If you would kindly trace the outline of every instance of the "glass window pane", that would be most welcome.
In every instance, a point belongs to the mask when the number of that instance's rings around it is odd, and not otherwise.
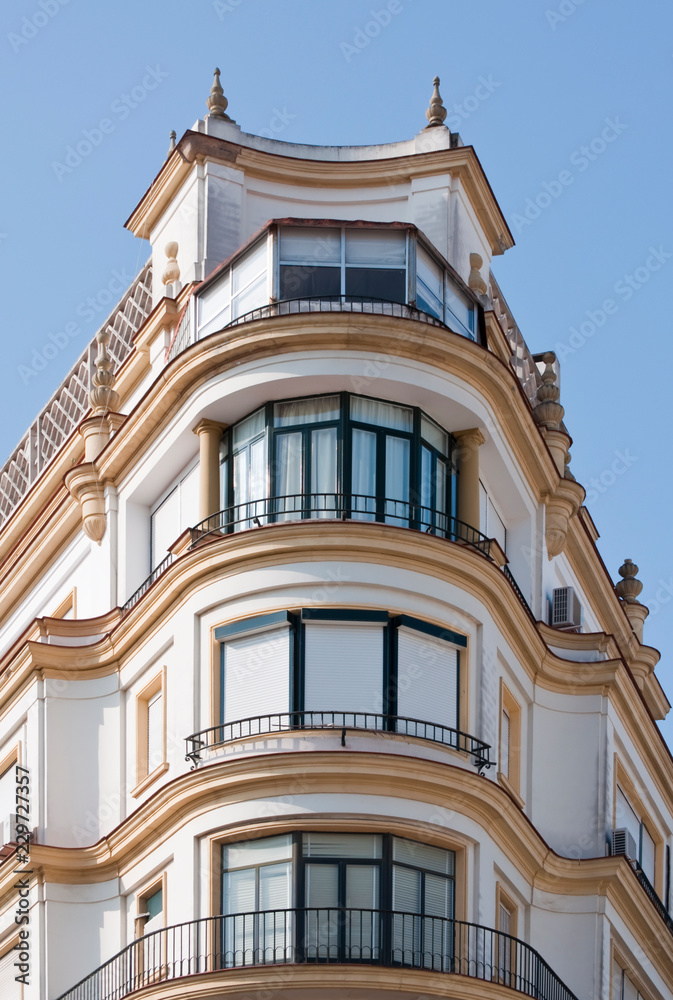
[[[385,511],[387,523],[400,524],[409,521],[409,488],[410,456],[410,441],[405,438],[398,438],[391,435],[386,435],[385,495],[386,499]]]
[[[278,403],[274,407],[274,421],[277,428],[324,421],[338,420],[340,412],[340,399],[338,395],[294,400]]]
[[[451,851],[405,839],[394,837],[393,842],[393,860],[441,874],[454,875],[455,854]]]
[[[417,273],[416,306],[423,311],[430,313],[440,319],[444,320],[443,295],[443,271],[422,248],[418,245],[416,267]]]
[[[276,435],[276,481],[275,494],[277,498],[275,505],[278,520],[301,518],[303,485],[303,432],[293,432]]]
[[[228,271],[215,282],[199,295],[197,301],[198,319],[197,324],[199,338],[220,329],[228,323],[230,318],[230,272]]]
[[[346,264],[372,264],[404,266],[406,257],[405,238],[405,232],[385,230],[347,230],[345,236],[346,242],[345,253]]]
[[[308,864],[305,869],[306,887],[306,907],[335,907],[339,905],[338,894],[338,864]]]
[[[290,834],[242,842],[223,846],[222,866],[226,870],[291,859],[292,853],[292,838]]]
[[[312,495],[311,506],[312,516],[336,517],[338,513],[336,509],[337,503],[336,493],[337,485],[337,428],[322,428],[311,432],[311,491]]]
[[[425,877],[425,890],[424,915],[451,918],[453,914],[453,880],[428,873]]]
[[[233,430],[233,447],[235,451],[241,448],[264,431],[265,423],[265,418],[264,409],[261,408],[235,426]]]
[[[397,405],[365,397],[353,396],[350,401],[350,411],[351,419],[356,421],[404,431],[411,432],[413,427],[413,414],[411,408]]]
[[[313,832],[303,834],[303,853],[305,857],[363,858],[382,858],[382,839],[380,835],[370,834],[349,834]]]
[[[350,267],[346,269],[345,291],[347,296],[368,299],[380,299],[393,302],[406,303],[406,270],[400,270]]]
[[[146,910],[149,914],[148,921],[159,915],[162,911],[163,906],[162,899],[162,889],[159,889],[146,900]]]
[[[354,428],[352,434],[352,516],[356,518],[374,520],[376,507],[376,434],[370,431],[366,431]]]
[[[346,895],[345,904],[346,908],[367,909],[379,909],[379,865],[346,865]]]
[[[265,238],[232,266],[232,291],[234,295],[247,287],[266,270],[267,258],[267,242]]]
[[[312,227],[285,227],[280,229],[280,262],[304,262],[318,264],[335,263],[339,264],[341,259],[341,234],[339,229],[335,229]]]
[[[453,327],[452,318],[456,319],[463,330],[459,329],[455,332],[464,332],[474,340],[474,307],[464,295],[456,287],[451,280],[447,277],[445,298],[447,311],[446,324]]]
[[[268,300],[266,274],[262,274],[258,279],[248,286],[238,295],[234,297],[232,305],[232,318],[235,319],[263,305],[267,304]]]
[[[281,265],[280,270],[280,299],[305,298],[323,298],[336,297],[341,294],[341,274],[339,268],[329,267],[312,267],[308,265]]]
[[[429,445],[437,450],[444,456],[448,456],[448,434],[437,425],[423,414],[421,416],[421,436]]]
[[[264,866],[259,871],[259,910],[276,910],[289,908],[291,904],[291,862]]]

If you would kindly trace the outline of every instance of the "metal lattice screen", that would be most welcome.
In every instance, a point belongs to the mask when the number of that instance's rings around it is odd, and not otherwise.
[[[77,361],[64,381],[35,420],[0,471],[0,528],[5,523],[89,410],[88,394],[92,385],[97,348],[95,337]],[[151,311],[152,305],[151,287],[152,279],[151,262],[148,261],[101,328],[113,328],[108,349],[116,370],[132,351],[134,337]]]

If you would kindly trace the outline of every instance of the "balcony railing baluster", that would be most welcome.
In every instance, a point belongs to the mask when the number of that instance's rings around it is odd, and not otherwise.
[[[245,738],[269,737],[279,733],[313,729],[332,729],[344,731],[374,731],[409,736],[448,747],[472,757],[479,773],[493,765],[489,755],[491,746],[478,738],[454,728],[431,722],[400,716],[359,712],[290,711],[286,713],[255,716],[247,719],[222,723],[186,737],[186,760],[191,761],[193,770],[201,760],[202,753]]]
[[[524,942],[491,928],[443,917],[393,911],[332,907],[261,911],[209,917],[158,930],[136,940],[57,1000],[120,1000],[145,987],[200,974],[254,966],[321,963],[377,965],[460,975],[497,983],[538,1000],[578,1000],[535,951]]]

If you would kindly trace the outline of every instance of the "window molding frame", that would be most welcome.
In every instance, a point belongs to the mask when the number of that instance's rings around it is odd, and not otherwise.
[[[645,807],[644,803],[617,752],[615,752],[613,759],[613,791],[611,832],[617,828],[617,787],[621,787],[623,793],[638,816],[640,822],[647,830],[655,845],[655,876],[652,885],[659,898],[663,903],[666,890],[665,853],[666,839],[653,819],[649,810]],[[642,847],[642,839],[638,846],[640,855]]]
[[[135,764],[136,784],[129,794],[136,799],[156,780],[170,768],[167,759],[167,707],[166,703],[167,681],[167,668],[165,664],[143,687],[135,696],[136,738],[136,755]],[[161,724],[162,760],[150,771],[147,755],[148,727],[148,708],[150,699],[157,693],[161,693]]]
[[[75,585],[58,605],[49,617],[56,619],[63,619],[68,612],[72,610],[72,618],[77,619],[77,588]]]
[[[498,724],[498,762],[497,781],[509,794],[522,810],[525,805],[525,801],[521,793],[522,710],[522,706],[514,696],[502,676],[500,682]],[[509,743],[508,776],[500,768],[500,756],[502,748],[502,720],[504,711],[508,713],[510,722]]]

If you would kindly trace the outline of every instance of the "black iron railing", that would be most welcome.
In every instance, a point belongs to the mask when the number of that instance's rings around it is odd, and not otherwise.
[[[201,759],[202,753],[238,740],[301,730],[330,729],[341,730],[342,746],[349,731],[373,731],[400,734],[440,744],[471,756],[480,773],[493,765],[489,755],[490,745],[468,734],[453,728],[420,720],[398,716],[361,712],[333,712],[302,711],[259,716],[221,724],[186,737],[186,759],[192,761],[192,770]]]
[[[501,985],[538,1000],[578,1000],[534,949],[522,941],[488,927],[447,918],[392,911],[324,907],[275,910],[218,916],[172,926],[139,938],[57,1000],[118,1000],[146,987],[180,978],[245,967],[313,963],[356,964],[415,969],[470,977]]]
[[[308,313],[343,312],[372,315],[379,315],[418,321],[447,330],[449,327],[441,320],[433,315],[406,304],[382,299],[349,295],[335,295],[322,297],[285,299],[260,306],[226,324],[225,329],[257,320],[289,315],[296,315]]]
[[[508,580],[514,591],[519,601],[526,611],[532,622],[537,625],[537,620],[520,588],[508,566],[504,565],[502,569],[505,576]]]
[[[221,535],[269,524],[308,519],[328,519],[376,521],[394,525],[408,527],[454,541],[462,542],[489,556],[490,552],[490,539],[471,526],[445,513],[410,501],[356,494],[324,493],[312,493],[263,498],[233,505],[203,520],[192,529],[192,545],[209,535]]]
[[[152,572],[134,592],[121,608],[122,614],[126,614],[144,595],[156,580],[171,565],[175,557],[170,552],[155,568]]]
[[[673,917],[669,913],[665,905],[650,882],[638,861],[629,859],[629,862],[634,871],[635,875],[670,932],[673,934]]]

